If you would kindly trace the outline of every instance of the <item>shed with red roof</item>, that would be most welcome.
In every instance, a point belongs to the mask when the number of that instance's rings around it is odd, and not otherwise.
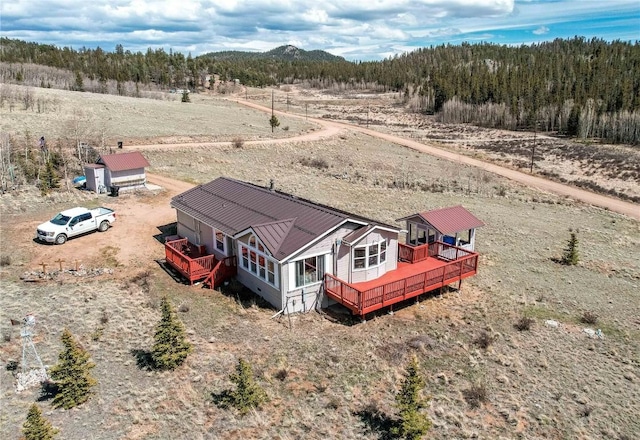
[[[84,166],[85,172],[87,189],[100,193],[116,188],[123,191],[135,189],[144,188],[146,184],[146,177],[145,168],[150,165],[146,158],[139,152],[129,152],[125,153],[101,155],[95,164],[88,164]]]

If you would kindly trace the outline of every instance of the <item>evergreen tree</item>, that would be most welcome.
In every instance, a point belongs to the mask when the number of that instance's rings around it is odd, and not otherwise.
[[[278,116],[272,115],[270,119],[269,120],[270,125],[273,133],[274,129],[280,125],[280,122],[277,117]]]
[[[91,375],[91,369],[95,367],[95,364],[89,361],[90,356],[88,352],[83,349],[73,337],[69,330],[65,329],[61,338],[64,348],[59,355],[58,363],[50,370],[50,376],[57,386],[58,391],[53,400],[53,406],[68,409],[72,408],[87,401],[91,393],[91,388],[98,383]]]
[[[400,418],[396,426],[391,429],[393,434],[403,439],[412,440],[419,440],[430,428],[432,424],[428,417],[419,411],[427,406],[428,399],[420,398],[420,391],[424,388],[425,383],[418,370],[419,366],[415,355],[406,368],[405,377],[402,384],[401,389],[395,398]]]
[[[240,357],[236,368],[236,372],[229,376],[230,380],[236,385],[236,389],[227,392],[223,399],[223,403],[235,407],[242,414],[246,414],[251,408],[258,407],[267,400],[266,392],[254,381],[251,365]]]
[[[59,188],[59,179],[52,160],[50,158],[46,163],[45,168],[41,176],[40,188],[43,195],[47,194],[50,189]]]
[[[567,247],[564,252],[562,259],[562,263],[566,265],[575,265],[579,262],[578,249],[578,241],[576,232],[571,231],[570,238],[567,243]]]
[[[156,328],[155,337],[155,342],[151,354],[153,362],[155,368],[162,370],[173,370],[182,364],[192,350],[192,346],[186,339],[186,334],[184,326],[180,320],[176,316],[175,312],[168,299],[164,297],[161,303],[161,319]]]
[[[58,430],[52,427],[51,423],[45,418],[44,418],[40,409],[37,404],[33,403],[29,410],[26,420],[23,425],[24,440],[51,440],[58,432]]]

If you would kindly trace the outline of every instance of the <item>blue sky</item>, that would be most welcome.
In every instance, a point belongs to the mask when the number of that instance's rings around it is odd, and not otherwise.
[[[640,0],[343,0],[299,1],[283,0],[0,0],[0,36],[77,49],[99,47],[112,52],[118,43],[133,52],[162,48],[196,56],[208,52],[228,50],[266,51],[284,44],[291,44],[305,50],[322,49],[352,61],[377,60],[431,45],[485,42],[514,45],[527,44],[576,36],[636,42],[640,40]]]

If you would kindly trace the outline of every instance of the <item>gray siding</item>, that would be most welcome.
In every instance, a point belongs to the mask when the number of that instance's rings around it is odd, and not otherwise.
[[[139,168],[139,169],[116,171],[109,170],[110,180],[109,186],[119,186],[123,190],[139,188],[143,187],[146,182],[146,176],[144,168]]]
[[[257,277],[252,273],[243,268],[240,261],[239,262],[237,276],[237,280],[252,291],[263,298],[278,310],[282,310],[282,296],[280,291]]]

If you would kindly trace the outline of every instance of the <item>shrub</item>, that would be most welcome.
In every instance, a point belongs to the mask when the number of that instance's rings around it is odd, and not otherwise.
[[[578,241],[576,232],[571,231],[570,238],[567,243],[567,247],[564,252],[561,262],[566,265],[575,265],[579,262],[578,249]]]
[[[42,416],[42,413],[38,405],[34,403],[30,408],[25,422],[24,423],[22,428],[25,440],[51,440],[58,433],[57,429],[53,428],[50,422]]]
[[[487,331],[483,331],[475,338],[474,343],[483,349],[487,349],[494,341],[494,339]]]
[[[464,398],[471,406],[475,408],[480,407],[482,403],[486,402],[488,399],[488,392],[485,383],[473,383],[471,387],[463,391]]]
[[[324,159],[317,159],[315,158],[311,159],[307,158],[303,158],[301,159],[300,160],[300,164],[304,166],[312,167],[321,170],[330,168],[328,162]]]
[[[580,316],[580,321],[585,324],[595,325],[598,321],[599,316],[594,312],[590,311],[585,311],[581,317]]]
[[[161,370],[173,370],[182,364],[192,350],[192,346],[186,339],[186,334],[184,326],[180,320],[176,317],[176,314],[168,299],[165,296],[161,301],[161,319],[157,326],[154,338],[155,342],[151,354],[154,368]]]
[[[526,317],[521,317],[514,325],[515,328],[520,331],[528,331],[535,322],[536,321],[532,318]]]
[[[0,257],[0,267],[8,266],[11,265],[11,256],[9,255],[3,255],[1,256]]]
[[[237,137],[232,140],[232,144],[235,148],[239,149],[243,148],[244,144],[244,139],[240,138],[241,137]]]
[[[236,390],[229,390],[223,393],[221,400],[222,405],[226,407],[231,406],[237,409],[243,416],[252,408],[258,407],[268,400],[265,391],[254,381],[251,365],[240,357],[236,368],[236,372],[231,374],[228,379],[236,385]]]
[[[65,328],[61,338],[64,348],[59,355],[58,363],[50,370],[50,376],[57,387],[58,391],[53,400],[53,405],[55,408],[62,407],[67,410],[87,401],[91,393],[91,388],[98,383],[91,375],[91,371],[96,365],[89,361],[90,354],[82,348],[73,337],[69,330]]]
[[[414,355],[406,368],[405,377],[402,383],[401,388],[395,398],[397,407],[399,411],[399,420],[397,424],[391,428],[391,433],[400,438],[412,440],[419,440],[429,430],[432,424],[428,417],[420,411],[427,406],[426,405],[429,399],[420,397],[420,392],[424,388],[425,384],[424,380],[418,370],[418,364],[417,359]]]

